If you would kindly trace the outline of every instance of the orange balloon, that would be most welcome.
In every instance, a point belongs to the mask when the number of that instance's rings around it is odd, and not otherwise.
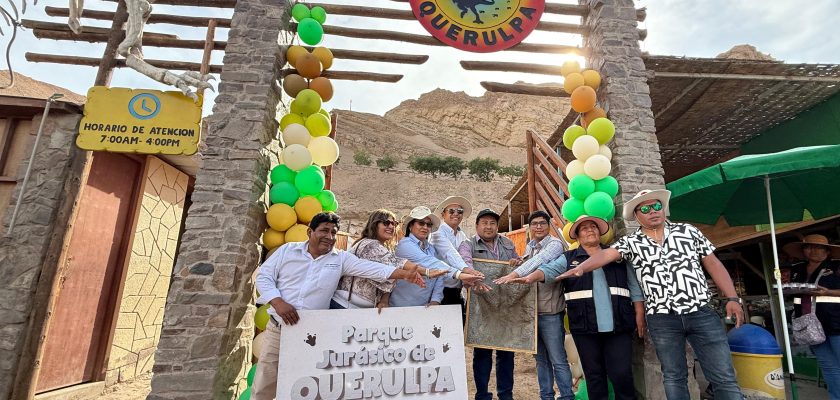
[[[333,88],[330,80],[324,77],[318,77],[310,81],[309,88],[317,92],[320,96],[323,102],[329,101],[333,96]]]
[[[581,86],[574,90],[571,96],[571,106],[577,113],[585,113],[593,109],[595,106],[597,98],[593,88],[586,86]]]
[[[300,56],[297,60],[295,67],[300,75],[306,78],[313,79],[320,76],[322,68],[321,62],[319,60],[316,56],[309,53]]]
[[[292,97],[296,97],[298,93],[302,90],[308,88],[307,83],[305,79],[301,76],[296,74],[290,74],[283,78],[283,89],[288,95]]]
[[[598,118],[606,117],[606,112],[602,108],[598,107],[594,107],[593,109],[585,113],[582,118],[582,122],[587,126],[594,120]]]
[[[298,59],[303,55],[310,53],[304,47],[296,45],[289,47],[286,52],[286,60],[290,65],[295,66]]]
[[[312,50],[312,54],[316,56],[321,62],[324,70],[328,69],[332,66],[334,57],[332,52],[328,48],[324,47],[318,47]]]

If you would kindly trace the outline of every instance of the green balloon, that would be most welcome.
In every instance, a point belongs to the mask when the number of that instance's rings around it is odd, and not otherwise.
[[[327,14],[324,8],[320,7],[321,6],[316,6],[311,9],[310,14],[311,17],[321,24],[324,24],[326,21]]]
[[[584,203],[582,200],[575,198],[569,198],[564,202],[562,207],[561,212],[563,216],[567,221],[572,222],[576,221],[580,215],[585,214]]]
[[[329,119],[331,118],[329,112],[322,108],[317,112],[325,116]]]
[[[614,213],[615,206],[614,205],[611,196],[603,192],[596,192],[588,196],[584,202],[584,210],[586,215],[593,216],[608,220],[611,212]]]
[[[288,182],[293,183],[295,179],[297,173],[289,168],[285,164],[280,164],[272,169],[270,175],[270,179],[271,183],[275,185],[280,182]]]
[[[250,400],[251,396],[251,389],[252,388],[248,387],[240,394],[239,400]]]
[[[318,166],[311,165],[298,172],[297,176],[295,178],[295,185],[301,195],[315,195],[324,189],[325,182],[325,178],[323,173]]]
[[[319,22],[312,18],[305,18],[298,23],[297,32],[301,40],[305,43],[313,46],[319,44],[321,41],[324,33],[323,28]]]
[[[591,178],[584,174],[579,174],[570,180],[568,185],[568,189],[570,194],[573,198],[584,199],[595,191],[595,182]]]
[[[305,4],[299,3],[294,5],[291,11],[292,16],[296,21],[300,22],[305,19],[311,17],[311,11]]]
[[[337,199],[330,208],[324,208],[324,211],[333,212],[337,212],[337,211],[339,207],[339,203]]]
[[[315,196],[317,200],[321,203],[322,207],[325,211],[331,211],[328,209],[336,205],[336,198],[333,192],[329,190],[323,190]]]
[[[613,206],[610,210],[609,214],[606,216],[605,220],[609,222],[610,221],[614,219],[616,212],[615,206],[614,208]]]
[[[595,182],[595,191],[607,193],[610,197],[614,197],[618,194],[619,186],[618,182],[613,176],[608,176]]]
[[[249,371],[247,375],[247,383],[248,387],[252,386],[254,378],[256,373],[257,365],[258,364],[254,363],[249,370]]]
[[[290,108],[290,112],[293,114],[299,115],[305,120],[310,114],[306,114],[305,106],[304,102],[299,101],[296,99],[291,101]]]
[[[270,305],[266,304],[259,307],[256,312],[254,317],[255,325],[259,330],[265,330],[269,320],[268,307]]]
[[[564,130],[563,141],[564,145],[567,149],[572,150],[572,146],[575,140],[581,136],[585,135],[587,133],[585,129],[581,126],[577,125],[573,125]]]
[[[270,189],[269,196],[271,204],[283,203],[293,207],[299,196],[299,192],[293,183],[287,182],[279,182]]]
[[[298,107],[302,112],[305,117],[315,113],[318,113],[321,108],[322,100],[319,94],[315,90],[309,89],[304,89],[298,93],[293,103],[298,103]]]

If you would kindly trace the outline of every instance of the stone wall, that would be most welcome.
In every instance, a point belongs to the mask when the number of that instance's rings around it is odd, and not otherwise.
[[[224,65],[213,115],[209,117],[201,168],[197,174],[167,303],[153,373],[151,399],[234,399],[245,388],[244,375],[250,363],[250,344],[253,333],[253,283],[251,277],[260,260],[260,237],[264,228],[264,195],[269,167],[273,161],[269,149],[276,134],[275,108],[281,95],[276,84],[284,60],[278,44],[279,33],[289,24],[289,3],[284,0],[239,0],[236,4],[224,59]]]
[[[37,333],[42,328],[46,301],[37,310],[33,307],[36,300],[50,289],[70,212],[79,189],[79,182],[86,154],[75,146],[74,139],[81,113],[68,113],[53,109],[46,122],[33,164],[30,178],[24,194],[14,230],[11,235],[7,234],[13,208],[21,189],[21,185],[28,163],[30,150],[34,144],[34,134],[41,119],[41,114],[35,115],[32,122],[33,139],[27,146],[26,156],[17,171],[18,182],[0,227],[0,327],[0,400],[10,399],[13,390],[27,390],[28,380],[34,368],[34,354],[37,349]],[[30,361],[21,364],[22,355]],[[15,388],[16,377],[22,386]],[[19,393],[15,397],[22,398],[26,396]]]
[[[140,190],[141,196],[132,224],[134,231],[130,253],[125,265],[125,280],[120,297],[115,331],[106,369],[105,382],[106,386],[131,379],[138,375],[151,372],[162,325],[164,308],[174,265],[189,179],[187,175],[154,156],[147,156]]]

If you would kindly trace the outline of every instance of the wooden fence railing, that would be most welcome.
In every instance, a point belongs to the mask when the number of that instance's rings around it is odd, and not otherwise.
[[[562,217],[561,209],[565,199],[569,198],[568,183],[565,176],[566,164],[554,150],[538,135],[530,129],[526,134],[527,142],[527,176],[529,207],[529,212],[543,210],[549,213],[555,221],[560,221],[560,228],[568,222]],[[560,230],[555,224],[550,224],[557,236],[562,237]]]

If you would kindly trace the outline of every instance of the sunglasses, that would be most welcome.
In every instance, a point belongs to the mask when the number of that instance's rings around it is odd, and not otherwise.
[[[652,210],[655,211],[661,211],[663,206],[661,202],[657,201],[657,202],[648,205],[644,205],[638,208],[637,211],[641,212],[643,214],[649,214]]]
[[[432,222],[427,222],[422,220],[418,220],[414,223],[422,227],[429,227],[429,228],[433,227],[434,223]]]
[[[448,208],[447,211],[450,215],[457,214],[461,215],[464,213],[464,209],[462,208]]]
[[[378,221],[381,223],[386,227],[390,227],[392,226],[396,227],[398,223],[397,221],[389,220],[386,220],[382,221]]]

